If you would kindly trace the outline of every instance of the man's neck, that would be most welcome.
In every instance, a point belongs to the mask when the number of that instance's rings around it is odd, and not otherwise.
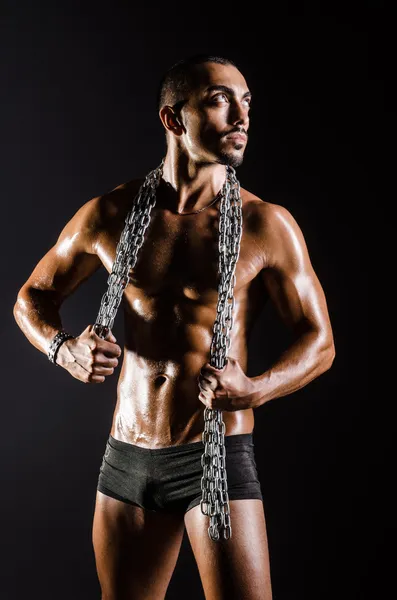
[[[168,151],[163,168],[163,176],[158,190],[161,197],[161,206],[167,208],[173,212],[182,213],[197,211],[205,207],[212,202],[222,188],[226,178],[226,169],[225,165],[214,163],[197,163],[189,159],[185,156],[177,156]]]

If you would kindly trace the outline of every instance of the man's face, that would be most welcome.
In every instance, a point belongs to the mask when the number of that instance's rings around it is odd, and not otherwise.
[[[231,65],[224,65],[216,63],[203,63],[195,67],[194,88],[182,112],[182,116],[186,131],[183,135],[183,142],[190,156],[199,162],[215,162],[238,167],[243,161],[243,157],[248,138],[247,134],[249,125],[249,113],[251,98],[245,79],[237,68]],[[240,130],[240,137],[236,136]]]

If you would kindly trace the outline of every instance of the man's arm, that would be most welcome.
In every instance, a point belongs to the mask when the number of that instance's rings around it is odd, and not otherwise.
[[[287,209],[275,204],[265,203],[258,209],[260,226],[258,230],[264,233],[259,242],[263,249],[264,267],[260,274],[271,299],[283,321],[294,333],[294,342],[267,371],[256,377],[251,378],[255,385],[255,405],[258,406],[274,398],[284,396],[301,388],[331,367],[335,354],[333,336],[324,292],[312,266],[303,235],[297,223]]]
[[[281,206],[261,201],[256,203],[255,220],[255,241],[263,261],[263,268],[258,276],[262,277],[268,293],[285,324],[291,328],[295,338],[292,344],[268,370],[256,377],[247,377],[238,361],[229,355],[224,367],[219,370],[207,363],[202,367],[198,378],[199,399],[207,408],[234,411],[257,407],[274,398],[287,395],[304,386],[332,366],[335,353],[333,338],[324,292],[312,267],[301,230],[289,212]]]
[[[54,336],[62,327],[59,311],[61,304],[78,286],[95,272],[100,267],[101,262],[95,251],[95,244],[101,225],[101,196],[90,200],[82,206],[65,226],[60,234],[56,243],[44,256],[36,266],[28,279],[19,291],[13,312],[15,318],[21,330],[32,344],[43,353],[47,354],[50,342]]]

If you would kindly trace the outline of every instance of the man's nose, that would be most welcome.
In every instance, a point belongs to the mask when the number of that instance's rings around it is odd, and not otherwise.
[[[248,108],[239,103],[235,103],[235,105],[232,109],[231,114],[232,125],[242,125],[245,131],[248,131],[249,121]]]

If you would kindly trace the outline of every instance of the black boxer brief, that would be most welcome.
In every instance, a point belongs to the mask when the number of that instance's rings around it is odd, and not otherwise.
[[[201,441],[155,449],[146,448],[115,439],[111,434],[108,439],[99,474],[97,489],[104,494],[132,505],[136,505],[151,511],[186,512],[200,503],[202,497],[201,480],[203,473],[201,458],[204,451],[204,445]],[[225,436],[227,486],[229,499],[263,499],[254,456],[253,432],[241,434]]]

